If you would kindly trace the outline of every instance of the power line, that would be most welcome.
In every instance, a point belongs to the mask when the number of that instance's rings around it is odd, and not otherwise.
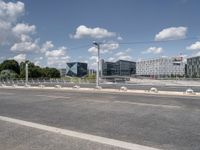
[[[112,44],[127,45],[135,45],[146,44],[159,43],[163,43],[177,41],[183,41],[196,40],[200,39],[199,37],[187,37],[189,38],[179,39],[166,40],[158,41],[153,40],[145,41],[139,41],[123,42],[118,42],[120,43],[116,42],[112,42],[114,43],[108,42],[101,42],[99,43],[100,45],[105,44]],[[80,45],[75,47],[68,47],[69,50],[75,50],[84,48],[92,46],[92,41],[91,44]]]
[[[159,43],[164,43],[174,41],[187,41],[191,40],[200,39],[197,37],[187,37],[189,38],[179,39],[166,40],[158,41],[153,40],[149,41],[142,41],[128,42],[120,42],[117,44],[124,45],[129,45],[144,44]]]

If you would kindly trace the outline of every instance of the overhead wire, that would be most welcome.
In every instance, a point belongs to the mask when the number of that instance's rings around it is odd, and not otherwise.
[[[112,44],[127,45],[133,45],[146,44],[161,43],[171,42],[176,41],[183,41],[196,40],[200,39],[200,37],[189,37],[187,38],[179,39],[163,40],[158,41],[154,40],[144,41],[139,41],[123,42],[112,42],[114,43],[110,42],[98,42],[100,45],[105,44]],[[84,48],[89,47],[93,45],[91,41],[91,44],[86,44],[73,47],[68,47],[69,50],[75,50]]]

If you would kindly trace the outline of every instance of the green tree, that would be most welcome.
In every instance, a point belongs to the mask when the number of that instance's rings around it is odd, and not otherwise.
[[[0,79],[6,80],[7,79],[14,79],[18,78],[18,74],[11,70],[5,70],[1,71],[0,75]]]
[[[45,76],[49,78],[60,78],[60,74],[59,70],[58,70],[55,68],[49,68],[47,67],[43,69]]]
[[[20,72],[20,68],[18,62],[14,60],[4,60],[6,61],[2,61],[4,62],[2,63],[0,68],[2,72],[2,70],[11,70],[18,74],[19,76]]]
[[[43,74],[42,70],[43,69],[38,66],[33,66],[35,67],[30,67],[29,70],[29,77],[32,78],[38,78],[45,77]]]

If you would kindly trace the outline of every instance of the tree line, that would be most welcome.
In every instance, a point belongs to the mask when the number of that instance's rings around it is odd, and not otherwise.
[[[28,64],[28,74],[29,78],[44,78],[48,79],[53,78],[60,78],[60,71],[55,68],[50,68],[48,67],[42,68],[29,61],[27,61],[19,63],[17,61],[13,60],[4,60],[0,65],[0,79],[25,79],[25,67],[27,62]]]

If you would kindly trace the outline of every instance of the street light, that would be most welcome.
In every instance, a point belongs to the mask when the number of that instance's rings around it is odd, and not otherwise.
[[[25,73],[26,81],[26,85],[28,85],[28,63],[26,63],[25,66]]]
[[[28,66],[29,62],[27,62],[29,61],[25,62],[25,77],[26,79],[25,78],[26,82],[25,85],[28,86]]]
[[[98,43],[94,41],[93,43],[97,48],[97,65],[96,78],[96,88],[99,88],[99,68],[100,54],[100,43]]]

